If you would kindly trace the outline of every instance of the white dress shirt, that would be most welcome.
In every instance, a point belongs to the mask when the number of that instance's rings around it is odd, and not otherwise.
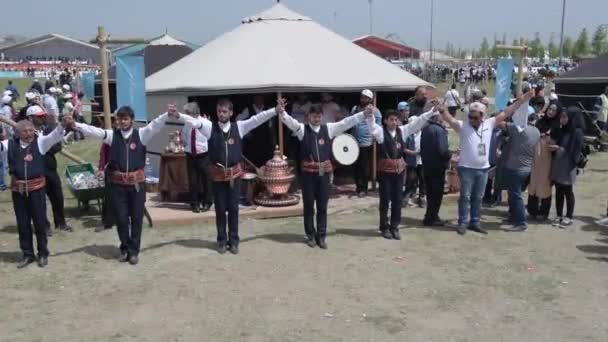
[[[361,112],[354,115],[348,117],[338,122],[334,123],[327,123],[328,133],[330,140],[337,136],[341,134],[354,126],[360,122],[364,120],[365,116],[363,112]],[[293,132],[294,132],[299,140],[302,141],[304,137],[305,124],[299,122],[293,118],[286,112],[282,116],[282,122]],[[315,126],[311,124],[308,124],[314,132],[318,133],[320,129],[320,126]]]
[[[139,129],[139,134],[142,145],[146,146],[153,136],[160,132],[165,123],[168,118],[168,114],[164,113],[145,126]],[[75,123],[76,128],[86,136],[102,139],[104,143],[110,146],[112,145],[114,129],[104,129],[81,123]],[[133,131],[133,127],[125,131],[120,130],[124,139],[129,139]]]
[[[193,126],[192,122],[186,121],[182,129],[181,134],[182,140],[185,145],[185,152],[192,154],[192,131],[194,128],[195,140],[195,148],[197,155],[205,153],[208,151],[208,139],[203,135],[201,131]]]
[[[54,145],[62,141],[65,132],[63,126],[59,125],[47,135],[38,135],[37,142],[39,151],[41,155],[45,155]],[[0,141],[0,153],[6,154],[8,150],[8,144],[9,140],[8,139]],[[20,144],[21,148],[25,148],[30,145],[20,140]]]
[[[253,116],[246,120],[235,121],[241,138],[243,137],[251,131],[270,119],[276,115],[276,110],[273,108]],[[208,139],[211,137],[213,124],[211,121],[205,118],[194,118],[188,115],[180,113],[180,119],[183,119],[187,123],[189,122],[192,126],[200,130],[203,135]],[[228,122],[224,123],[218,122],[219,127],[224,133],[228,133],[232,123]]]
[[[420,132],[424,128],[427,123],[429,119],[439,114],[432,109],[432,110],[425,113],[419,116],[414,117],[410,117],[407,124],[398,127],[401,131],[401,135],[404,145],[408,136]],[[378,124],[374,124],[374,129],[371,133],[379,144],[384,144],[384,135],[382,127]],[[396,132],[389,132],[393,138],[395,136]]]

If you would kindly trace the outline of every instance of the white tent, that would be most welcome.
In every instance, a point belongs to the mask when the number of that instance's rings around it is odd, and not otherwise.
[[[364,88],[387,91],[412,90],[417,86],[430,84],[380,58],[306,17],[292,11],[279,2],[266,11],[243,20],[241,25],[207,44],[186,57],[146,78],[146,90],[149,95],[213,95],[286,91],[332,91],[336,92],[359,91]]]

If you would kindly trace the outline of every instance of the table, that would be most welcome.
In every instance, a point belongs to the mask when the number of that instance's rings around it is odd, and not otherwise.
[[[184,153],[179,154],[171,153],[165,153],[161,155],[159,185],[159,190],[161,197],[161,201],[176,201],[183,196],[184,198],[188,198],[189,194],[189,181],[186,157]]]

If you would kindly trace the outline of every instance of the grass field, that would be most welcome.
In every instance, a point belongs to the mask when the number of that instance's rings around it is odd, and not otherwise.
[[[50,265],[43,270],[34,265],[18,272],[15,267],[19,254],[13,209],[7,192],[0,194],[0,276],[3,293],[0,297],[0,328],[2,341],[390,341],[607,341],[608,231],[595,226],[592,221],[606,210],[605,184],[608,180],[608,154],[595,154],[576,186],[577,201],[575,225],[565,230],[533,223],[527,233],[516,234],[500,231],[500,220],[506,215],[506,207],[483,210],[483,224],[491,232],[487,237],[470,233],[462,238],[449,229],[421,229],[422,208],[404,209],[403,241],[387,241],[378,236],[376,201],[350,199],[349,210],[329,216],[329,250],[310,249],[302,243],[302,218],[241,221],[241,255],[219,255],[214,251],[215,229],[212,225],[146,227],[140,264],[135,267],[115,262],[117,239],[115,231],[92,232],[99,220],[95,213],[76,217],[75,202],[69,199],[66,206],[76,232],[55,234],[50,240]],[[89,160],[96,160],[96,145],[89,141],[68,148]],[[456,218],[456,203],[447,200],[441,212],[444,219]]]

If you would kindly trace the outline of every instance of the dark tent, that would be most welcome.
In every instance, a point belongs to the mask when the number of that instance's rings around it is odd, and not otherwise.
[[[560,101],[565,105],[576,105],[580,102],[586,110],[592,110],[598,95],[602,94],[608,85],[608,54],[604,54],[581,64],[578,68],[564,74],[554,80],[556,87],[556,91],[560,98]]]
[[[145,76],[147,77],[171,64],[191,53],[193,49],[186,45],[150,45],[142,49],[131,54],[132,55],[144,55],[145,71]],[[116,90],[116,70],[115,66],[111,66],[108,71],[110,96],[110,105],[112,113],[116,109],[117,105]],[[101,84],[101,76],[98,76],[95,83],[95,99],[100,105],[92,109],[97,112],[103,112]]]

